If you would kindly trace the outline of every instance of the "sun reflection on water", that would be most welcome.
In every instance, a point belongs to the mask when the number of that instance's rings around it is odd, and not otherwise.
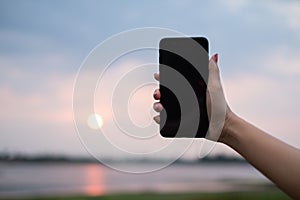
[[[103,174],[102,170],[102,166],[95,164],[90,164],[86,166],[85,171],[85,180],[84,193],[89,196],[98,196],[104,194]]]

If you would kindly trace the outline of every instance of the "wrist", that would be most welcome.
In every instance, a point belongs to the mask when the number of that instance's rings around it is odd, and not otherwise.
[[[223,143],[231,147],[235,146],[234,144],[238,142],[238,133],[236,129],[240,119],[237,115],[230,110],[228,109],[229,110],[226,116],[223,128],[221,135],[219,139],[219,142]]]

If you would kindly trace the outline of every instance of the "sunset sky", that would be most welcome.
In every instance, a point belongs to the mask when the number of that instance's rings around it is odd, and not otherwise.
[[[78,137],[73,120],[72,97],[76,75],[82,62],[94,47],[111,36],[130,29],[148,27],[159,27],[172,29],[188,35],[200,35],[209,38],[211,55],[215,52],[219,52],[219,65],[222,75],[226,97],[233,111],[264,130],[290,144],[300,148],[300,106],[300,1],[292,0],[253,1],[249,0],[177,1],[69,1],[26,1],[2,0],[0,4],[0,143],[0,152],[38,154],[88,155]],[[155,114],[150,112],[152,116],[148,117],[152,102],[151,95],[153,87],[149,87],[143,97],[147,99],[145,105],[150,105],[145,111],[149,120]],[[217,145],[213,152],[218,153],[234,154],[232,150],[222,145]],[[132,67],[140,61],[127,59],[125,68]],[[143,117],[140,112],[136,114],[136,120],[144,124]],[[108,125],[108,119],[103,118],[103,126]],[[110,72],[115,76],[123,71],[115,71]],[[149,80],[154,75],[149,72]],[[190,150],[191,154],[198,150]]]

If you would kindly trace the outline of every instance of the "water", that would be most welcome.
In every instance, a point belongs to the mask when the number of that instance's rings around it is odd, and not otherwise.
[[[121,192],[212,192],[244,190],[253,190],[266,189],[265,185],[270,185],[270,182],[252,167],[247,164],[202,164],[192,165],[174,164],[162,170],[156,172],[143,174],[129,174],[116,171],[96,163],[89,164],[85,163],[21,163],[0,163],[0,197],[5,197],[45,195],[86,195],[91,196]]]

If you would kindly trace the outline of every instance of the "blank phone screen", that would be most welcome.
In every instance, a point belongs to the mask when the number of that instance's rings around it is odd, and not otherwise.
[[[206,136],[208,130],[209,124],[206,105],[206,95],[208,76],[208,40],[203,37],[194,37],[192,38],[165,38],[160,41],[159,58],[160,87],[161,97],[160,102],[164,108],[160,115],[161,119],[160,126],[160,134],[164,137],[173,138],[177,137],[190,138],[202,138]]]

